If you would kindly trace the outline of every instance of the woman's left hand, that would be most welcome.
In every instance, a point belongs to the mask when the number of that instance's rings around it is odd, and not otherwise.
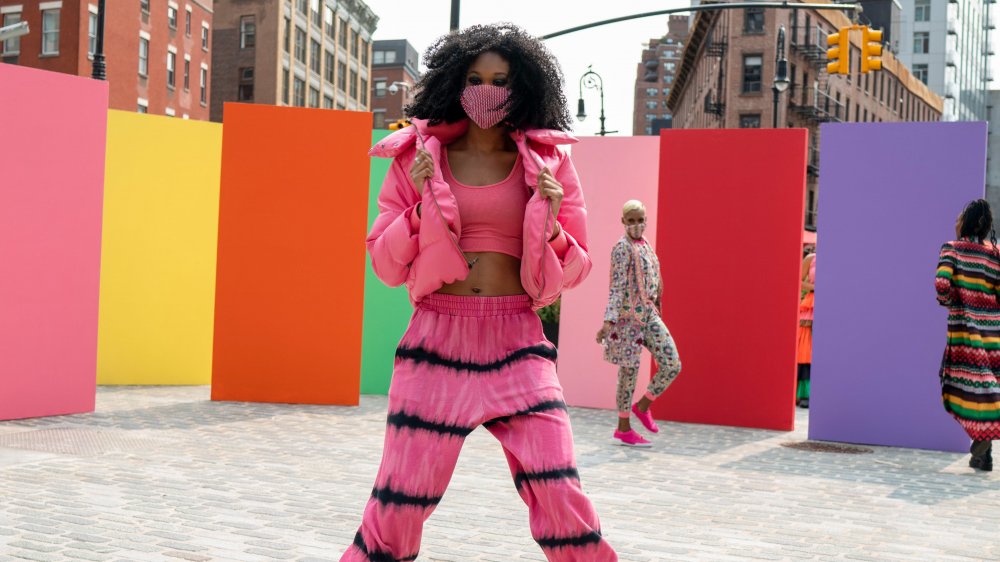
[[[542,196],[549,199],[553,216],[558,217],[564,193],[562,184],[556,180],[554,176],[548,168],[543,168],[538,176],[538,188]]]

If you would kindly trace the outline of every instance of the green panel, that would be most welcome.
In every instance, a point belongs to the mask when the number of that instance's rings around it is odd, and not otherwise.
[[[413,310],[405,287],[391,288],[385,286],[375,275],[368,260],[366,269],[361,384],[360,389],[361,394],[387,394],[391,378],[396,348],[408,324]],[[371,158],[368,215],[369,228],[378,214],[377,199],[384,179],[388,171],[391,160],[383,158]],[[386,137],[391,131],[374,130],[372,145]]]

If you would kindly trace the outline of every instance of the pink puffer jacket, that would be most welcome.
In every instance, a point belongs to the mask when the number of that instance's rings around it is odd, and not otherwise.
[[[380,212],[367,238],[367,246],[376,275],[389,286],[407,285],[412,302],[418,302],[444,285],[467,278],[469,268],[457,244],[461,234],[461,222],[456,201],[441,173],[440,160],[442,148],[466,132],[468,121],[430,126],[426,121],[414,119],[413,125],[392,134],[375,145],[369,155],[394,158],[381,190],[378,202]],[[569,157],[557,145],[574,143],[577,139],[562,131],[535,129],[510,134],[517,145],[525,170],[525,178],[533,193],[527,205],[524,223],[521,280],[536,309],[553,303],[564,289],[576,286],[586,278],[592,265],[587,249],[585,202],[576,171]],[[558,219],[564,233],[552,243],[548,241],[555,229],[549,202],[537,192],[537,177],[543,167],[549,169],[565,189]],[[422,199],[408,173],[420,142],[435,159],[435,176],[424,186]],[[415,218],[417,204],[421,203],[421,220]]]

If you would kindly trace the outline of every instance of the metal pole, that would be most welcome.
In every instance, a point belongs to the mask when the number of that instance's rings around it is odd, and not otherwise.
[[[459,29],[460,11],[460,4],[461,0],[451,0],[450,28],[450,31],[456,31]]]
[[[566,29],[541,36],[543,40],[557,37],[571,33],[614,23],[649,17],[673,14],[691,13],[695,12],[752,8],[771,8],[797,10],[801,9],[847,11],[852,10],[856,12],[862,9],[861,4],[817,3],[800,3],[783,1],[785,2],[753,2],[731,3],[715,3],[649,12],[614,18],[591,23]],[[459,0],[453,0],[453,4]]]
[[[772,89],[773,95],[773,111],[772,128],[778,128],[778,121],[779,101],[780,93],[777,87],[773,85]]]
[[[105,0],[98,0],[97,15],[97,24],[95,52],[93,56],[92,73],[92,78],[96,80],[106,80],[106,68],[104,51],[105,7]]]
[[[603,137],[606,135],[605,122],[604,104],[603,87],[603,80],[597,75],[600,81],[599,85],[600,105],[600,130],[599,135]]]

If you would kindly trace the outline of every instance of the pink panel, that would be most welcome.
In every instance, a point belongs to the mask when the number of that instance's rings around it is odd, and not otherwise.
[[[659,137],[586,137],[572,147],[572,158],[579,174],[585,195],[588,211],[589,249],[594,266],[590,276],[582,285],[563,294],[559,342],[559,374],[568,405],[614,409],[617,380],[617,368],[603,360],[603,349],[594,339],[602,323],[608,296],[611,250],[624,233],[620,218],[622,205],[629,199],[639,199],[646,204],[650,224],[645,236],[653,244],[656,239],[656,217],[659,168]],[[644,356],[641,373],[650,373],[648,353]],[[645,392],[646,377],[641,377],[636,394]]]
[[[0,63],[0,105],[3,123],[0,133],[0,249],[0,420],[86,412],[94,410],[103,186],[108,97],[108,83]]]

